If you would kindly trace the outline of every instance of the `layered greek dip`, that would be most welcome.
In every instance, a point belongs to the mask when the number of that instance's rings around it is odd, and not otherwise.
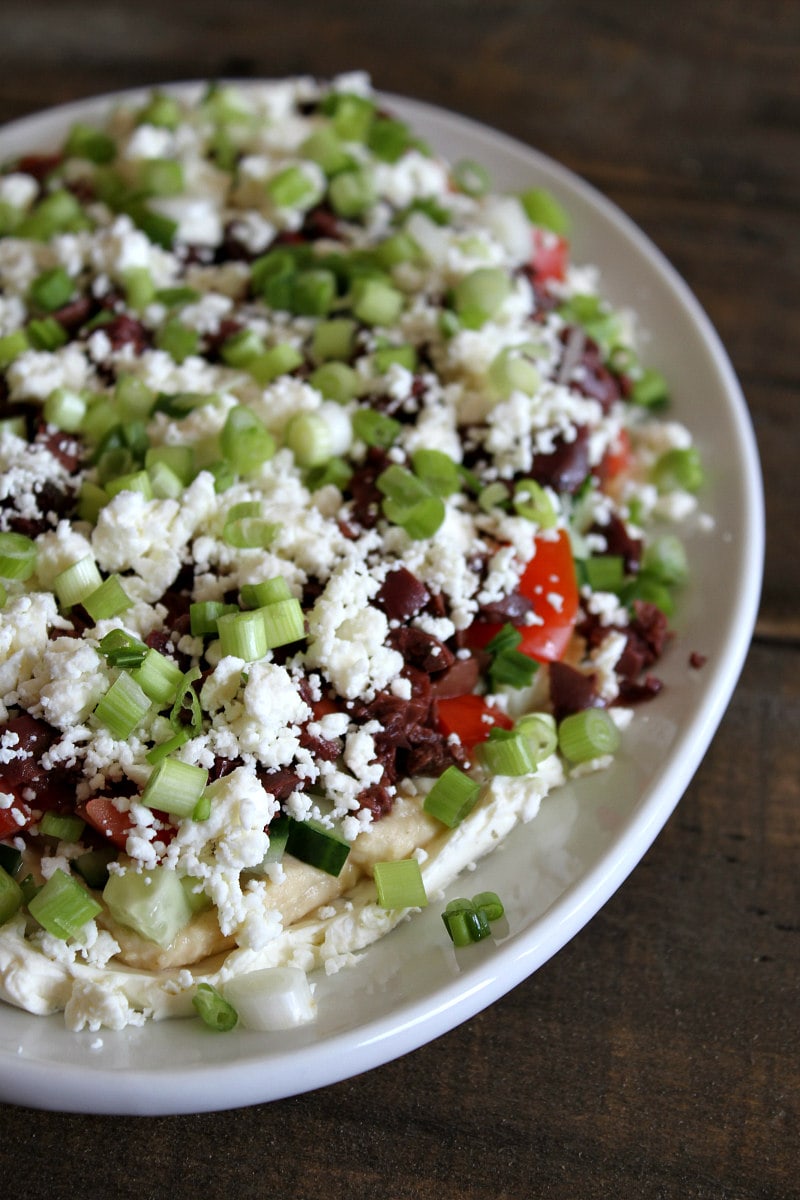
[[[198,1012],[214,1027],[278,1028],[314,1018],[313,971],[338,971],[415,910],[437,904],[456,947],[487,935],[502,912],[502,889],[445,903],[444,890],[570,775],[602,767],[618,749],[638,704],[655,698],[676,594],[688,571],[676,525],[695,519],[703,469],[687,429],[669,418],[667,381],[639,357],[635,317],[604,302],[595,270],[571,263],[568,216],[541,188],[499,196],[479,162],[447,163],[381,104],[364,75],[312,79],[160,92],[111,105],[104,125],[73,124],[62,146],[4,164],[0,193],[0,996],[36,1014],[63,1010],[70,1030],[112,1028]]]

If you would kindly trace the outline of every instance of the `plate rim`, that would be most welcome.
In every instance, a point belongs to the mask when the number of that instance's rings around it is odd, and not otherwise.
[[[747,524],[740,532],[743,548],[736,584],[737,598],[731,609],[725,639],[725,662],[715,666],[714,688],[708,688],[698,727],[692,730],[679,763],[671,756],[600,860],[567,887],[539,918],[502,946],[491,960],[492,970],[477,963],[421,999],[404,1002],[388,1014],[291,1051],[259,1053],[244,1061],[183,1066],[158,1074],[156,1095],[152,1071],[99,1066],[87,1053],[87,1064],[53,1064],[0,1051],[0,1101],[62,1111],[130,1115],[160,1115],[217,1111],[276,1100],[340,1082],[395,1059],[443,1035],[505,995],[565,946],[593,917],[640,862],[680,800],[706,752],[728,706],[749,649],[761,595],[765,546],[763,479],[752,421],[739,381],[717,331],[687,283],[650,237],[614,202],[576,172],[512,135],[436,104],[376,89],[379,98],[408,119],[431,120],[535,166],[581,197],[639,248],[695,327],[720,377],[744,467],[741,485]],[[207,85],[202,79],[133,87],[86,97],[25,115],[0,127],[0,148],[11,135],[25,137],[27,130],[61,123],[158,90],[190,93]],[[221,81],[244,87],[284,81],[262,78]],[[264,1072],[269,1065],[281,1083],[266,1086]],[[0,1004],[0,1028],[6,1007]],[[28,1017],[39,1022],[58,1018]]]

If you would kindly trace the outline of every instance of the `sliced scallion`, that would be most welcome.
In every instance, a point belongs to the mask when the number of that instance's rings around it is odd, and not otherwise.
[[[217,624],[219,617],[228,614],[238,612],[236,604],[228,604],[222,601],[198,601],[190,604],[189,612],[190,618],[190,630],[193,637],[216,637],[218,633]]]
[[[227,1032],[236,1027],[239,1018],[236,1009],[211,985],[199,982],[192,997],[192,1004],[202,1021],[210,1028],[218,1032]]]
[[[102,911],[102,906],[89,895],[80,883],[58,867],[27,906],[30,914],[49,934],[64,940],[74,937],[80,938],[82,928]]]
[[[205,789],[208,778],[208,771],[204,768],[173,758],[167,757],[155,767],[140,797],[142,804],[152,809],[161,810],[179,818],[191,817],[199,800]]]
[[[424,811],[438,819],[449,828],[454,828],[472,811],[480,794],[482,786],[454,766],[449,766],[436,781],[426,796],[423,805]]]
[[[125,591],[120,580],[117,575],[111,575],[97,588],[88,596],[83,599],[82,604],[93,621],[97,622],[117,616],[128,609],[133,602]]]
[[[21,907],[23,903],[23,893],[18,883],[4,867],[0,866],[0,926],[4,925]]]
[[[378,903],[381,907],[388,909],[421,908],[427,906],[428,900],[422,878],[419,864],[415,858],[374,863],[373,876],[377,891]]]
[[[476,752],[483,766],[493,775],[519,776],[531,773],[537,768],[526,739],[519,732],[495,728],[490,731],[489,738],[477,747]]]
[[[132,676],[148,697],[160,707],[173,703],[183,677],[183,672],[177,664],[155,649],[150,648],[139,666],[132,671]]]
[[[252,410],[237,404],[228,414],[220,438],[220,446],[223,456],[232,466],[237,473],[247,475],[256,471],[275,454],[275,439],[260,419]]]
[[[619,730],[605,709],[591,708],[567,716],[561,722],[558,728],[558,741],[561,752],[568,761],[575,764],[586,762],[607,755],[613,755],[620,746]]]
[[[241,599],[244,606],[249,609],[261,608],[274,603],[293,598],[288,584],[283,576],[277,576],[256,584],[244,584],[241,589]]]
[[[37,554],[36,545],[31,539],[24,535],[16,532],[0,532],[0,578],[7,579],[15,579],[23,581],[29,578],[35,570]]]
[[[53,589],[62,608],[68,608],[81,602],[99,588],[103,581],[93,556],[88,554],[60,572],[53,581]]]
[[[150,709],[151,701],[144,691],[130,675],[123,671],[100,700],[94,711],[94,715],[109,731],[116,740],[123,741],[128,739]]]
[[[39,832],[44,835],[56,838],[60,841],[72,843],[79,841],[85,828],[85,823],[81,818],[75,815],[59,813],[55,811],[45,811],[42,816],[39,823]]]
[[[218,618],[217,627],[221,650],[224,656],[231,655],[249,662],[263,658],[269,648],[266,629],[261,610],[238,612],[223,615]]]

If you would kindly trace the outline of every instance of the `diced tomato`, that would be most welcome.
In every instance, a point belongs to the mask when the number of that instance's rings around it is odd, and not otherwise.
[[[565,238],[550,231],[535,227],[532,231],[532,252],[530,262],[530,268],[537,282],[553,279],[561,282],[565,279],[569,255],[569,243]]]
[[[630,469],[632,458],[632,453],[630,437],[626,429],[621,429],[618,433],[616,438],[603,457],[595,472],[602,486],[613,480]]]
[[[17,835],[32,822],[32,816],[29,807],[22,802],[18,801],[8,808],[0,809],[0,839],[6,839]],[[21,814],[25,819],[20,824],[15,818],[15,814]]]
[[[512,720],[499,710],[490,707],[482,697],[471,694],[436,701],[437,729],[445,736],[457,735],[462,745],[469,752],[476,745],[486,740],[493,726],[508,729],[513,726]]]
[[[339,706],[331,699],[324,697],[319,700],[311,702],[311,706],[314,716],[314,720],[319,720],[323,717],[340,711]]]
[[[536,552],[521,577],[518,590],[533,603],[537,622],[531,625],[520,624],[516,626],[522,638],[516,649],[540,662],[558,661],[563,657],[572,636],[578,610],[579,592],[569,537],[565,530],[559,530],[556,539],[541,537],[536,538]],[[467,644],[472,648],[481,649],[500,631],[503,625],[496,623],[476,622],[466,633]]]
[[[79,810],[79,814],[96,830],[103,835],[114,845],[121,849],[125,849],[126,843],[131,830],[131,823],[128,814],[120,812],[108,796],[96,796],[87,801]]]

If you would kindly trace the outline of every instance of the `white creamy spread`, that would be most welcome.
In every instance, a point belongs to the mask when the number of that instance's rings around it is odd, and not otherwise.
[[[519,714],[544,712],[549,730],[574,710],[612,711],[614,731],[631,719],[626,701],[658,690],[649,673],[666,637],[664,614],[686,568],[675,540],[645,542],[645,526],[691,519],[702,476],[688,430],[658,416],[664,382],[638,362],[633,319],[602,302],[592,270],[571,265],[559,206],[538,192],[495,197],[475,164],[449,165],[382,110],[363,74],[321,84],[309,79],[213,89],[192,102],[156,92],[147,103],[115,107],[102,131],[76,125],[59,160],[24,159],[0,173],[0,365],[5,393],[0,430],[0,843],[24,857],[14,874],[31,905],[37,889],[65,876],[84,887],[84,854],[113,845],[109,878],[186,880],[186,917],[169,945],[157,944],[147,923],[100,908],[78,931],[58,934],[12,903],[0,932],[0,997],[37,1015],[63,1010],[70,1030],[112,1028],[192,1013],[198,983],[223,991],[229,979],[275,966],[338,972],[410,912],[378,903],[374,864],[414,858],[430,903],[524,821],[566,774],[603,765],[602,748],[566,760],[553,743],[535,759]],[[339,873],[271,853],[271,831],[285,826],[333,834],[352,847]],[[452,829],[424,809],[424,798],[447,767],[480,785],[479,801]],[[165,759],[199,784],[191,803],[146,792]],[[502,756],[503,737],[524,745],[527,769]],[[53,815],[80,820],[48,834]]]

